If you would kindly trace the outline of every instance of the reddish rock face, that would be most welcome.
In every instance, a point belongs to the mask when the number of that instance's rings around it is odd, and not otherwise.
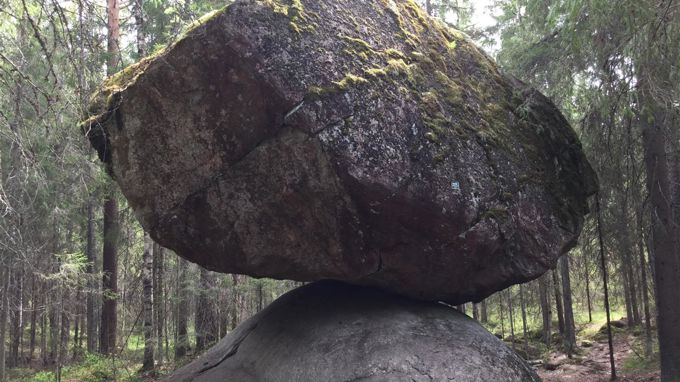
[[[335,279],[355,284],[376,286],[416,298],[460,303],[483,298],[510,285],[538,277],[575,243],[587,210],[587,197],[596,190],[596,178],[571,127],[552,103],[541,94],[499,71],[498,67],[459,32],[447,28],[425,16],[411,0],[239,1],[199,22],[186,36],[157,56],[146,59],[108,80],[94,99],[85,130],[142,223],[158,243],[211,270],[304,281]]]

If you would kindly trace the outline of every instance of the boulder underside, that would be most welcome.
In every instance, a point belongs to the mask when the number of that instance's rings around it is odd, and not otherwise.
[[[154,57],[147,58],[109,79],[92,101],[91,116],[83,127],[144,227],[158,243],[211,270],[302,281],[334,279],[365,286],[375,286],[415,298],[460,303],[483,298],[510,285],[538,277],[576,243],[587,208],[586,197],[594,192],[597,182],[572,129],[554,105],[537,91],[506,75],[462,34],[426,17],[412,0],[387,0],[241,0],[197,22],[182,39]]]
[[[311,381],[421,381],[528,382],[540,380],[529,366],[515,353],[475,321],[451,308],[440,304],[412,300],[375,289],[357,287],[335,282],[318,282],[297,289],[281,297],[261,312],[242,324],[204,355],[167,378],[167,382],[198,382]]]

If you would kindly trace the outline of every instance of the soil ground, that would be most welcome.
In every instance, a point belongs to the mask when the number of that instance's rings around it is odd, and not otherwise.
[[[610,381],[610,360],[607,339],[592,342],[591,348],[583,348],[582,355],[569,359],[562,352],[554,352],[549,355],[547,365],[560,365],[554,370],[547,370],[544,365],[536,366],[536,371],[544,382],[601,382]],[[617,381],[634,382],[653,382],[660,381],[659,369],[649,370],[624,371],[623,364],[631,357],[638,357],[631,346],[635,337],[628,333],[618,333],[614,339],[614,355],[617,374]]]

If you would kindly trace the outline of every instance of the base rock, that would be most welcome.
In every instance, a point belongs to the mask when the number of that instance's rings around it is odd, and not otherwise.
[[[412,300],[375,289],[353,286],[337,282],[322,281],[299,288],[281,297],[264,310],[242,324],[203,356],[170,376],[166,382],[240,382],[263,381],[267,382],[370,381],[398,381],[521,382],[540,380],[523,360],[475,321],[450,307],[440,304]]]

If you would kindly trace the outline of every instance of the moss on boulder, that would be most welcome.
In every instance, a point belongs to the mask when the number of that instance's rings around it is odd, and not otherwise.
[[[110,78],[93,98],[90,115],[83,127],[142,222],[155,241],[212,270],[308,281],[328,278],[385,288],[414,297],[456,303],[480,299],[498,290],[539,276],[576,242],[596,180],[573,131],[556,107],[541,94],[507,75],[463,34],[429,18],[412,0],[241,0],[193,25],[179,42]]]

